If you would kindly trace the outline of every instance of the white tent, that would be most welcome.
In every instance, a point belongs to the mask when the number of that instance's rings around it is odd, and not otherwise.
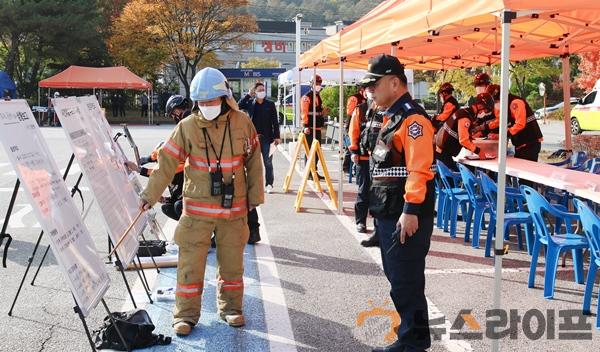
[[[340,75],[338,69],[317,69],[317,75],[321,76],[324,85],[338,85]],[[297,83],[296,80],[298,68],[294,68],[283,73],[278,76],[278,82],[279,86],[291,86]],[[365,76],[367,70],[362,70],[351,70],[345,71],[344,85],[358,84],[360,80]],[[302,80],[301,84],[305,84],[308,85],[313,76],[312,70],[309,72],[301,75]]]
[[[324,85],[339,85],[340,77],[339,69],[321,69],[317,68],[316,74],[320,76],[323,80]],[[367,71],[362,69],[344,70],[344,85],[351,85],[358,84],[360,80],[364,77]],[[297,68],[294,68],[283,73],[278,76],[278,82],[279,86],[286,86],[288,87],[296,84],[296,80]],[[310,71],[305,74],[301,75],[302,84],[309,84],[313,76],[312,68]],[[408,84],[413,84],[413,70],[406,70],[406,74],[408,79]]]

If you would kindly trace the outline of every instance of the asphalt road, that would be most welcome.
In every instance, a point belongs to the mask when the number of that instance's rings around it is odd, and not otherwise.
[[[318,194],[308,187],[299,214],[292,209],[301,176],[294,174],[290,193],[281,192],[282,181],[290,164],[284,149],[275,154],[276,192],[266,196],[267,203],[260,207],[263,241],[254,247],[247,246],[245,257],[245,308],[248,325],[237,331],[226,326],[216,318],[214,278],[215,260],[213,251],[209,254],[202,318],[193,335],[187,338],[175,338],[171,345],[152,349],[158,351],[369,351],[372,346],[387,344],[386,336],[393,328],[396,318],[388,295],[389,287],[381,268],[379,249],[363,249],[358,242],[366,237],[354,232],[353,221],[354,184],[345,183],[344,209],[341,215],[333,208],[326,195]],[[72,310],[72,300],[54,258],[50,255],[42,269],[35,286],[25,285],[12,318],[6,315],[40,230],[24,197],[20,194],[9,231],[15,237],[8,255],[8,268],[0,268],[0,351],[89,351],[81,323]],[[486,337],[486,312],[492,308],[493,260],[483,256],[483,248],[475,249],[463,241],[464,229],[461,222],[456,240],[440,230],[435,230],[426,270],[426,292],[430,305],[430,319],[442,339],[435,342],[430,351],[490,351],[492,341]],[[591,351],[597,349],[600,333],[591,327],[583,327],[577,336],[565,335],[564,315],[581,310],[583,286],[573,282],[570,259],[560,270],[555,300],[544,300],[542,292],[543,257],[537,271],[536,289],[527,288],[529,256],[517,247],[513,235],[510,252],[504,259],[502,305],[512,326],[512,335],[501,339],[502,351]],[[167,137],[172,126],[130,128],[143,154],[147,153],[160,141]],[[60,128],[44,128],[43,132],[60,166],[65,167],[71,152]],[[127,308],[128,299],[122,278],[110,266],[111,286],[105,299],[113,311]],[[4,152],[0,149],[0,213],[7,208],[15,177]],[[146,306],[157,327],[157,332],[170,335],[172,302],[165,301]],[[98,209],[94,205],[86,222],[99,250],[106,252],[106,236]],[[175,269],[165,269],[158,276],[154,270],[146,270],[153,288],[173,286]],[[332,178],[338,179],[337,156],[326,147],[325,152]],[[99,306],[87,321],[92,329],[99,327],[105,313]],[[135,273],[126,273],[140,302],[144,302]],[[547,125],[543,127],[548,144],[561,136],[551,134],[557,127]],[[175,223],[159,216],[167,235],[172,234]],[[77,176],[76,169],[66,182],[72,186]],[[595,324],[595,317],[581,318],[584,323]],[[87,190],[84,194],[87,206],[93,198]],[[596,309],[598,301],[595,293],[592,303],[592,312]],[[542,333],[537,336],[530,331]]]
[[[544,140],[542,144],[542,150],[551,151],[558,149],[563,148],[562,144],[565,139],[565,130],[563,121],[549,120],[544,125],[540,119],[539,124],[541,129],[544,136]],[[586,131],[581,135],[600,135],[600,132],[596,131]]]

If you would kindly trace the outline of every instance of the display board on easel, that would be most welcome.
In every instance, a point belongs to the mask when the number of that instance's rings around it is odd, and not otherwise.
[[[36,217],[44,231],[49,234],[51,248],[57,260],[60,269],[67,278],[67,282],[80,310],[84,317],[98,305],[109,286],[110,280],[104,264],[98,255],[94,242],[77,209],[46,142],[25,99],[0,102],[0,139],[15,170]]]
[[[56,111],[76,158],[100,209],[108,232],[113,244],[119,242],[120,237],[138,215],[138,196],[128,180],[128,173],[122,160],[120,160],[110,133],[102,121],[101,111],[97,101],[94,97],[70,97],[53,99]],[[147,220],[143,215],[136,224],[129,235],[118,248],[117,253],[123,266],[129,265],[137,254],[139,244],[138,236],[145,228]]]

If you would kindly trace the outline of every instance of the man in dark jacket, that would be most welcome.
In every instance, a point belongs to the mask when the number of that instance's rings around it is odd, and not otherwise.
[[[266,99],[266,90],[263,82],[257,82],[247,95],[238,102],[239,108],[246,111],[251,119],[256,129],[259,138],[265,171],[265,189],[267,193],[271,193],[273,189],[274,177],[272,159],[272,155],[270,155],[271,144],[279,145],[280,141],[280,131],[278,118],[276,108],[274,103]],[[254,244],[261,240],[259,229],[260,225],[258,219],[258,214],[256,208],[248,213],[248,225],[250,232],[249,244]]]
[[[273,190],[274,177],[272,159],[272,155],[270,155],[271,144],[279,145],[280,141],[280,128],[277,116],[277,111],[274,103],[266,99],[266,91],[263,82],[257,82],[252,90],[243,98],[238,102],[240,109],[247,111],[256,129],[259,136],[265,171],[266,190],[269,194]]]

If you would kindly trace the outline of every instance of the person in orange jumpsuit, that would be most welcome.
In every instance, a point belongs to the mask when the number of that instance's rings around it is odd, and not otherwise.
[[[436,158],[453,171],[458,171],[456,164],[453,158],[458,155],[463,147],[474,153],[479,155],[480,159],[485,159],[484,153],[472,142],[471,127],[477,116],[481,116],[493,112],[494,102],[493,98],[487,93],[481,93],[476,98],[474,102],[470,107],[457,110],[444,124],[441,129],[437,132],[435,141],[436,143]]]
[[[460,106],[453,94],[454,89],[451,83],[446,82],[441,85],[438,91],[439,100],[443,102],[441,110],[439,114],[435,118],[433,122],[434,127],[437,131],[443,124],[447,120],[458,110]]]
[[[311,83],[312,89],[302,97],[301,104],[301,112],[302,122],[307,141],[310,147],[314,138],[321,142],[321,132],[325,122],[325,117],[329,111],[326,107],[323,107],[320,92],[322,88],[322,78],[318,75],[316,75],[316,79]],[[318,155],[315,159],[315,167],[318,167]],[[315,97],[314,102],[314,109],[315,113],[313,115],[313,96]],[[323,179],[322,175],[318,175],[319,179]]]
[[[543,135],[533,111],[525,99],[509,93],[508,98],[509,111],[508,122],[508,135],[515,149],[515,158],[519,158],[532,161],[538,161]],[[495,101],[495,119],[489,121],[479,128],[485,134],[498,129],[499,125],[500,89],[500,85],[489,85],[488,91]]]

